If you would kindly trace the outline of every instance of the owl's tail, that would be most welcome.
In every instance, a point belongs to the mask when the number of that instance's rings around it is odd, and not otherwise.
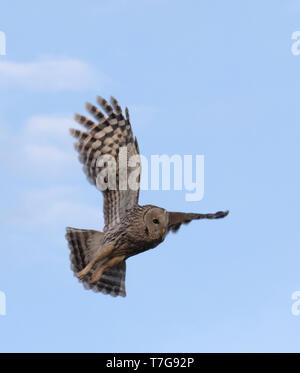
[[[68,242],[70,250],[71,267],[75,275],[80,271],[89,263],[91,259],[102,244],[104,233],[97,231],[91,230],[79,229],[68,227],[66,229],[66,238]]]
[[[70,250],[71,269],[76,277],[80,271],[82,271],[92,260],[102,246],[104,236],[103,232],[92,230],[79,229],[68,227],[66,229],[66,237]],[[104,271],[100,279],[95,283],[91,284],[90,280],[96,268],[91,270],[88,276],[85,277],[82,281],[86,289],[91,289],[97,292],[101,292],[115,296],[119,295],[126,296],[125,287],[125,283],[126,263],[123,261],[113,268],[109,268]]]

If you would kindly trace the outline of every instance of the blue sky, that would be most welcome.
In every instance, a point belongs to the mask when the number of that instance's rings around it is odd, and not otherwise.
[[[300,289],[299,220],[299,111],[300,57],[291,53],[292,33],[300,29],[300,1],[170,1],[164,0],[120,1],[27,1],[3,2],[0,7],[0,30],[6,33],[6,56],[0,56],[0,80],[1,228],[0,290],[6,293],[7,316],[0,316],[0,352],[299,352],[300,317],[292,314],[292,293]],[[229,208],[230,214],[225,220],[196,222],[184,227],[175,235],[170,235],[158,248],[127,260],[127,298],[116,298],[85,291],[70,272],[68,248],[64,236],[66,226],[102,229],[102,195],[85,180],[67,129],[73,125],[73,112],[83,113],[85,101],[94,102],[97,94],[105,97],[113,95],[130,108],[133,128],[143,154],[205,154],[205,197],[200,202],[185,202],[185,191],[142,191],[140,202],[160,205],[171,210],[210,212]]]

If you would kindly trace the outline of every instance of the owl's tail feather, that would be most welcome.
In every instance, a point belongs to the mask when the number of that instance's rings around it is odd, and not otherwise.
[[[66,238],[68,242],[70,250],[71,267],[75,275],[84,268],[88,264],[102,244],[104,233],[98,231],[92,230],[79,229],[68,227],[66,229]]]
[[[104,233],[99,231],[91,230],[79,229],[68,227],[66,229],[66,237],[70,250],[71,268],[77,278],[80,272],[81,272],[99,256],[99,248],[101,254],[101,248],[105,249],[102,245],[103,243]],[[83,283],[85,288],[94,290],[96,292],[101,292],[115,296],[126,296],[125,285],[126,264],[124,260],[112,268],[105,269],[100,279],[96,283],[91,283],[91,279],[93,275],[103,263],[102,260],[96,268],[92,266],[90,271],[87,276],[83,276],[81,280]]]

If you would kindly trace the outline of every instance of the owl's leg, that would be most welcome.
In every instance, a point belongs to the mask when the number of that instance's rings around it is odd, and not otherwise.
[[[97,282],[101,277],[104,271],[107,269],[115,266],[125,259],[125,256],[119,256],[111,259],[107,262],[98,268],[98,270],[94,272],[90,281],[90,284],[93,284]]]
[[[79,273],[78,271],[77,277],[81,280],[88,274],[96,263],[102,260],[108,256],[109,255],[110,255],[114,247],[114,245],[107,245],[100,249],[100,250],[99,254],[92,259],[85,268],[83,268]]]

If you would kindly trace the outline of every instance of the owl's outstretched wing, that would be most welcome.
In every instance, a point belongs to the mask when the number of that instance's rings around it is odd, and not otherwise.
[[[228,215],[229,211],[221,211],[214,213],[202,214],[192,213],[172,212],[168,212],[169,217],[168,230],[169,231],[171,231],[175,232],[179,229],[182,224],[187,224],[191,222],[192,220],[207,219],[214,219],[223,218]]]
[[[101,187],[104,199],[104,211],[105,229],[110,227],[119,222],[122,217],[126,215],[126,211],[138,204],[140,176],[141,171],[137,139],[133,137],[128,110],[127,107],[125,111],[126,119],[124,116],[121,107],[115,98],[111,97],[111,104],[98,95],[97,101],[107,115],[103,114],[97,107],[89,103],[86,104],[87,111],[95,118],[96,122],[89,119],[84,116],[76,114],[74,119],[87,129],[85,133],[76,129],[70,129],[70,134],[79,140],[74,145],[79,154],[79,160],[84,164],[83,169],[89,181],[99,188],[98,182],[100,179],[109,185],[105,190]],[[108,176],[103,176],[106,170],[111,172],[112,177],[115,177],[115,181],[110,185],[112,179]],[[128,181],[130,174],[133,175],[134,182],[129,185]],[[132,156],[136,156],[134,162],[130,166],[129,161]],[[100,156],[108,156],[108,158],[103,159],[99,162]],[[110,159],[114,160],[114,166],[112,166]],[[120,152],[122,156],[120,161]]]

